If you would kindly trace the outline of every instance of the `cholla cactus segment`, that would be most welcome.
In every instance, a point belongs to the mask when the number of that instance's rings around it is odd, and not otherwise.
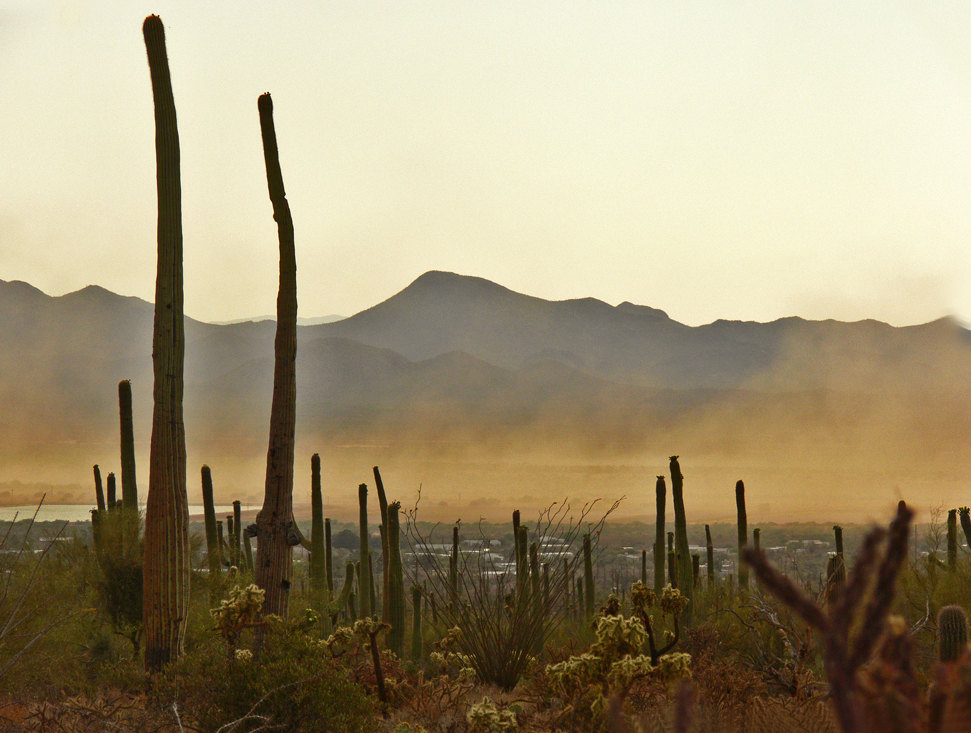
[[[643,609],[650,608],[656,605],[657,601],[657,596],[653,589],[648,587],[640,582],[636,582],[631,586],[630,593],[631,602],[635,609]]]
[[[253,655],[251,650],[245,649],[235,649],[235,658],[237,662],[247,662],[253,660]]]
[[[669,585],[664,588],[660,601],[660,607],[663,614],[668,615],[679,616],[687,605],[690,600],[677,589]]]
[[[612,687],[614,685],[624,688],[631,684],[635,679],[651,675],[654,671],[649,656],[639,655],[626,657],[612,664],[609,673]],[[662,656],[662,662],[666,658]]]
[[[675,681],[690,676],[690,669],[689,667],[691,659],[690,655],[685,653],[675,653],[662,656],[656,669],[658,676],[662,679],[669,682]]]
[[[590,649],[595,654],[610,659],[637,654],[647,639],[646,631],[640,619],[633,617],[626,618],[618,615],[600,617],[596,629],[597,641]]]
[[[217,629],[225,633],[241,629],[246,625],[254,622],[262,608],[266,592],[253,583],[242,589],[238,584],[230,591],[229,598],[222,601],[219,607],[209,610],[215,621]]]
[[[510,709],[500,709],[489,697],[484,697],[481,703],[472,706],[467,716],[470,731],[474,733],[498,733],[519,730],[515,712]]]

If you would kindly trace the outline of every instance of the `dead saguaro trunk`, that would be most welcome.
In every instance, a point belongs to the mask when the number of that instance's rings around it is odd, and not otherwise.
[[[296,268],[293,224],[284,188],[272,113],[273,108],[270,96],[267,92],[259,97],[258,105],[269,194],[278,231],[280,255],[274,378],[264,501],[263,506],[256,519],[258,546],[258,559],[255,575],[256,583],[266,592],[261,614],[287,617],[292,568],[292,502],[295,430],[297,326]]]
[[[145,661],[147,670],[156,671],[179,657],[183,650],[185,623],[189,602],[190,558],[186,488],[185,432],[183,418],[184,340],[180,152],[174,101],[166,53],[163,24],[157,16],[148,16],[143,27],[153,91],[156,137],[158,215],[157,233],[158,251],[153,341],[154,401],[150,455],[149,486],[145,519],[144,600]]]

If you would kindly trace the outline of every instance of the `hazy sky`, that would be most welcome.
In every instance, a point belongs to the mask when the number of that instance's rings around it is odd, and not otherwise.
[[[719,318],[766,320],[788,315],[917,323],[949,313],[971,319],[971,3],[891,0],[812,2],[449,2],[56,2],[0,0],[0,280],[23,279],[54,295],[92,284],[151,300],[156,276],[153,102],[140,23],[152,11],[165,23],[181,139],[187,315],[209,321],[274,312],[278,244],[265,182],[256,100],[263,91],[272,92],[283,174],[296,226],[300,315],[350,314],[387,298],[430,268],[483,276],[520,291],[552,299],[593,296],[614,304],[627,300],[664,309],[683,323],[700,324]]]

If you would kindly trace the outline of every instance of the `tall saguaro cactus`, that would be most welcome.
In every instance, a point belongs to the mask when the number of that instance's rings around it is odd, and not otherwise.
[[[309,571],[311,590],[315,602],[320,604],[328,591],[327,580],[327,559],[325,545],[325,535],[321,479],[321,466],[319,454],[314,453],[311,459],[311,509],[312,515],[310,564]]]
[[[366,484],[359,484],[359,540],[360,554],[358,576],[359,580],[360,612],[361,618],[367,618],[371,616],[370,597],[369,588],[371,581],[369,570],[370,566],[367,502],[368,490]]]
[[[121,470],[122,498],[124,509],[135,514],[137,531],[137,521],[138,501],[134,445],[132,406],[132,393],[130,381],[124,380],[119,383],[120,438],[121,454]]]
[[[683,478],[677,456],[670,456],[670,469],[672,484],[672,495],[675,519],[675,547],[677,563],[677,575],[681,582],[681,592],[689,600],[681,616],[681,622],[684,627],[690,626],[693,615],[693,567],[687,535],[686,517],[683,496]]]
[[[266,473],[264,504],[256,519],[258,546],[258,560],[255,575],[256,583],[266,591],[262,613],[287,617],[292,569],[292,526],[294,522],[292,509],[296,392],[297,317],[296,268],[293,223],[283,183],[273,117],[273,106],[270,96],[267,92],[258,98],[258,107],[269,195],[278,229],[279,249],[279,281],[275,343],[274,379]]]
[[[208,560],[210,576],[214,580],[221,577],[221,549],[219,545],[214,505],[214,497],[211,470],[208,465],[203,465],[201,469],[201,477]],[[215,588],[218,584],[214,582],[211,587]]]
[[[738,480],[736,484],[737,525],[738,545],[738,563],[737,576],[740,590],[747,591],[749,587],[749,572],[748,567],[743,558],[748,546],[747,517],[745,502],[745,488],[742,480]]]
[[[184,634],[189,602],[190,557],[186,487],[185,429],[183,420],[184,346],[180,153],[175,107],[165,45],[164,29],[160,19],[154,15],[146,18],[143,28],[153,91],[155,119],[158,209],[157,240],[158,253],[153,340],[154,392],[149,481],[145,523],[144,601],[145,661],[148,671],[156,671],[181,656],[184,646]]]
[[[666,553],[664,544],[665,540],[665,513],[666,491],[665,479],[664,475],[658,475],[656,483],[656,505],[657,509],[656,522],[656,539],[654,547],[654,581],[655,593],[660,597],[664,586]]]

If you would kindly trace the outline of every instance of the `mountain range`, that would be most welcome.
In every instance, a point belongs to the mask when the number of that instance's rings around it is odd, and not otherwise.
[[[590,298],[552,302],[512,291],[485,279],[430,271],[387,300],[345,319],[298,327],[298,445],[329,452],[336,446],[380,446],[361,460],[406,456],[518,459],[530,455],[564,455],[598,463],[678,451],[736,461],[964,461],[964,442],[971,428],[971,333],[950,318],[900,329],[872,320],[851,323],[784,318],[768,323],[719,320],[696,328],[679,323],[659,309],[627,302],[615,306]],[[117,382],[132,380],[139,450],[146,451],[151,412],[153,304],[94,286],[54,298],[23,282],[0,282],[0,452],[6,467],[0,477],[62,465],[67,474],[96,462],[117,440]],[[224,461],[254,473],[265,455],[272,382],[274,323],[268,320],[213,325],[186,318],[186,423],[190,457]]]

